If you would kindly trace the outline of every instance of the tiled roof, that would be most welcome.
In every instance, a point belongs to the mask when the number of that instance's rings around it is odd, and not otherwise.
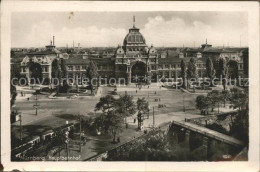
[[[46,50],[34,52],[27,53],[27,55],[31,56],[32,55],[43,55],[56,54],[60,54],[60,51],[56,49],[51,50],[53,51],[47,50]]]
[[[83,60],[83,55],[82,54],[78,55],[80,54],[70,54],[68,59],[65,59],[66,64],[88,64],[90,60],[88,58],[84,59]]]
[[[115,65],[113,64],[115,64],[115,60],[112,58],[93,58],[92,60],[98,64]]]
[[[26,55],[22,53],[17,54],[19,53],[12,55],[11,58],[11,63],[14,63],[12,64],[16,63],[20,63]]]
[[[237,53],[245,50],[249,48],[219,48],[213,47],[215,48],[208,48],[202,51],[205,53],[209,52],[212,53]]]
[[[180,63],[183,59],[184,61],[185,62],[189,62],[191,58],[191,57],[188,57],[180,58],[176,56],[169,56],[165,58],[159,58],[159,64],[174,63]],[[205,58],[202,57],[202,58],[193,57],[197,62],[205,62]]]

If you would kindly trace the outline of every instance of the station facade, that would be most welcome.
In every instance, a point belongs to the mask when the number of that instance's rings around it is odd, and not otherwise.
[[[234,78],[241,77],[247,77],[248,73],[248,48],[213,47],[207,43],[201,45],[201,47],[195,48],[181,47],[183,48],[171,48],[167,49],[159,48],[159,52],[153,45],[148,46],[144,37],[134,23],[133,27],[129,29],[129,33],[125,37],[123,41],[123,45],[118,45],[113,54],[111,55],[106,54],[102,56],[96,54],[86,53],[79,53],[75,54],[63,53],[56,49],[54,38],[44,51],[29,53],[25,56],[20,64],[21,68],[21,75],[29,78],[33,76],[34,71],[40,71],[42,79],[46,78],[51,79],[52,65],[55,59],[59,60],[64,59],[66,65],[68,78],[76,78],[85,77],[87,68],[91,60],[97,65],[99,76],[106,79],[115,78],[119,83],[121,78],[125,78],[128,84],[139,82],[145,82],[148,84],[152,82],[156,82],[159,78],[170,78],[176,81],[181,77],[181,67],[180,65],[182,60],[187,64],[191,58],[195,58],[199,77],[206,77],[206,62],[207,58],[211,58],[214,64],[215,68],[217,68],[217,64],[220,58],[224,58],[226,61],[230,71],[230,76]],[[29,63],[38,64],[30,67]]]

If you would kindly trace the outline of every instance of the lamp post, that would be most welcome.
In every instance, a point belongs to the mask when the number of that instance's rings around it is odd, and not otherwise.
[[[38,108],[40,105],[38,103],[37,90],[35,92],[35,105],[33,105],[36,111],[35,113],[37,117],[38,114]]]
[[[69,154],[69,147],[68,149],[69,136],[68,137],[69,132],[67,132],[69,131],[65,132],[65,141],[67,153],[67,160],[68,162]]]
[[[154,106],[153,108],[153,129],[155,126],[155,121],[154,110]]]
[[[184,97],[184,93],[183,95],[183,112],[185,112],[185,108]]]
[[[126,102],[127,96],[127,91],[125,91],[125,100],[124,98],[125,102],[125,119],[126,129],[128,125],[127,122],[127,106]]]
[[[19,116],[20,126],[20,139],[22,142],[22,119],[21,112],[19,112]]]
[[[150,112],[149,103],[149,90],[148,92],[148,115],[147,119],[149,119],[149,110]]]
[[[80,131],[79,139],[80,149],[80,153],[81,151],[81,133],[82,135],[81,126],[81,115],[79,113],[78,117],[79,117]]]

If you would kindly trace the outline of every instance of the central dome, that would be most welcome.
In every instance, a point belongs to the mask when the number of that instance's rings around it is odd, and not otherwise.
[[[134,27],[129,29],[129,33],[126,36],[124,40],[124,43],[123,43],[125,46],[131,44],[146,44],[145,39],[141,33],[140,34],[139,29],[134,26],[132,26]]]

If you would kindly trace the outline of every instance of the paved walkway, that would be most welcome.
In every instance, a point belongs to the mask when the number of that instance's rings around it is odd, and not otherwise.
[[[142,92],[145,91],[151,91],[168,90],[167,88],[163,87],[158,84],[158,85],[154,83],[148,86],[148,85],[143,86],[145,85],[143,85],[139,90],[139,87],[132,83],[133,84],[131,84],[127,86],[123,86],[117,85],[117,91],[136,91],[137,89],[137,92],[142,91]]]
[[[239,147],[243,147],[244,145],[245,144],[241,141],[232,137],[218,132],[204,127],[200,126],[197,125],[192,123],[180,121],[172,121],[172,123],[173,123],[184,128],[186,128],[190,130],[195,132],[200,133],[209,137],[213,138],[217,140],[222,141],[228,144]]]

